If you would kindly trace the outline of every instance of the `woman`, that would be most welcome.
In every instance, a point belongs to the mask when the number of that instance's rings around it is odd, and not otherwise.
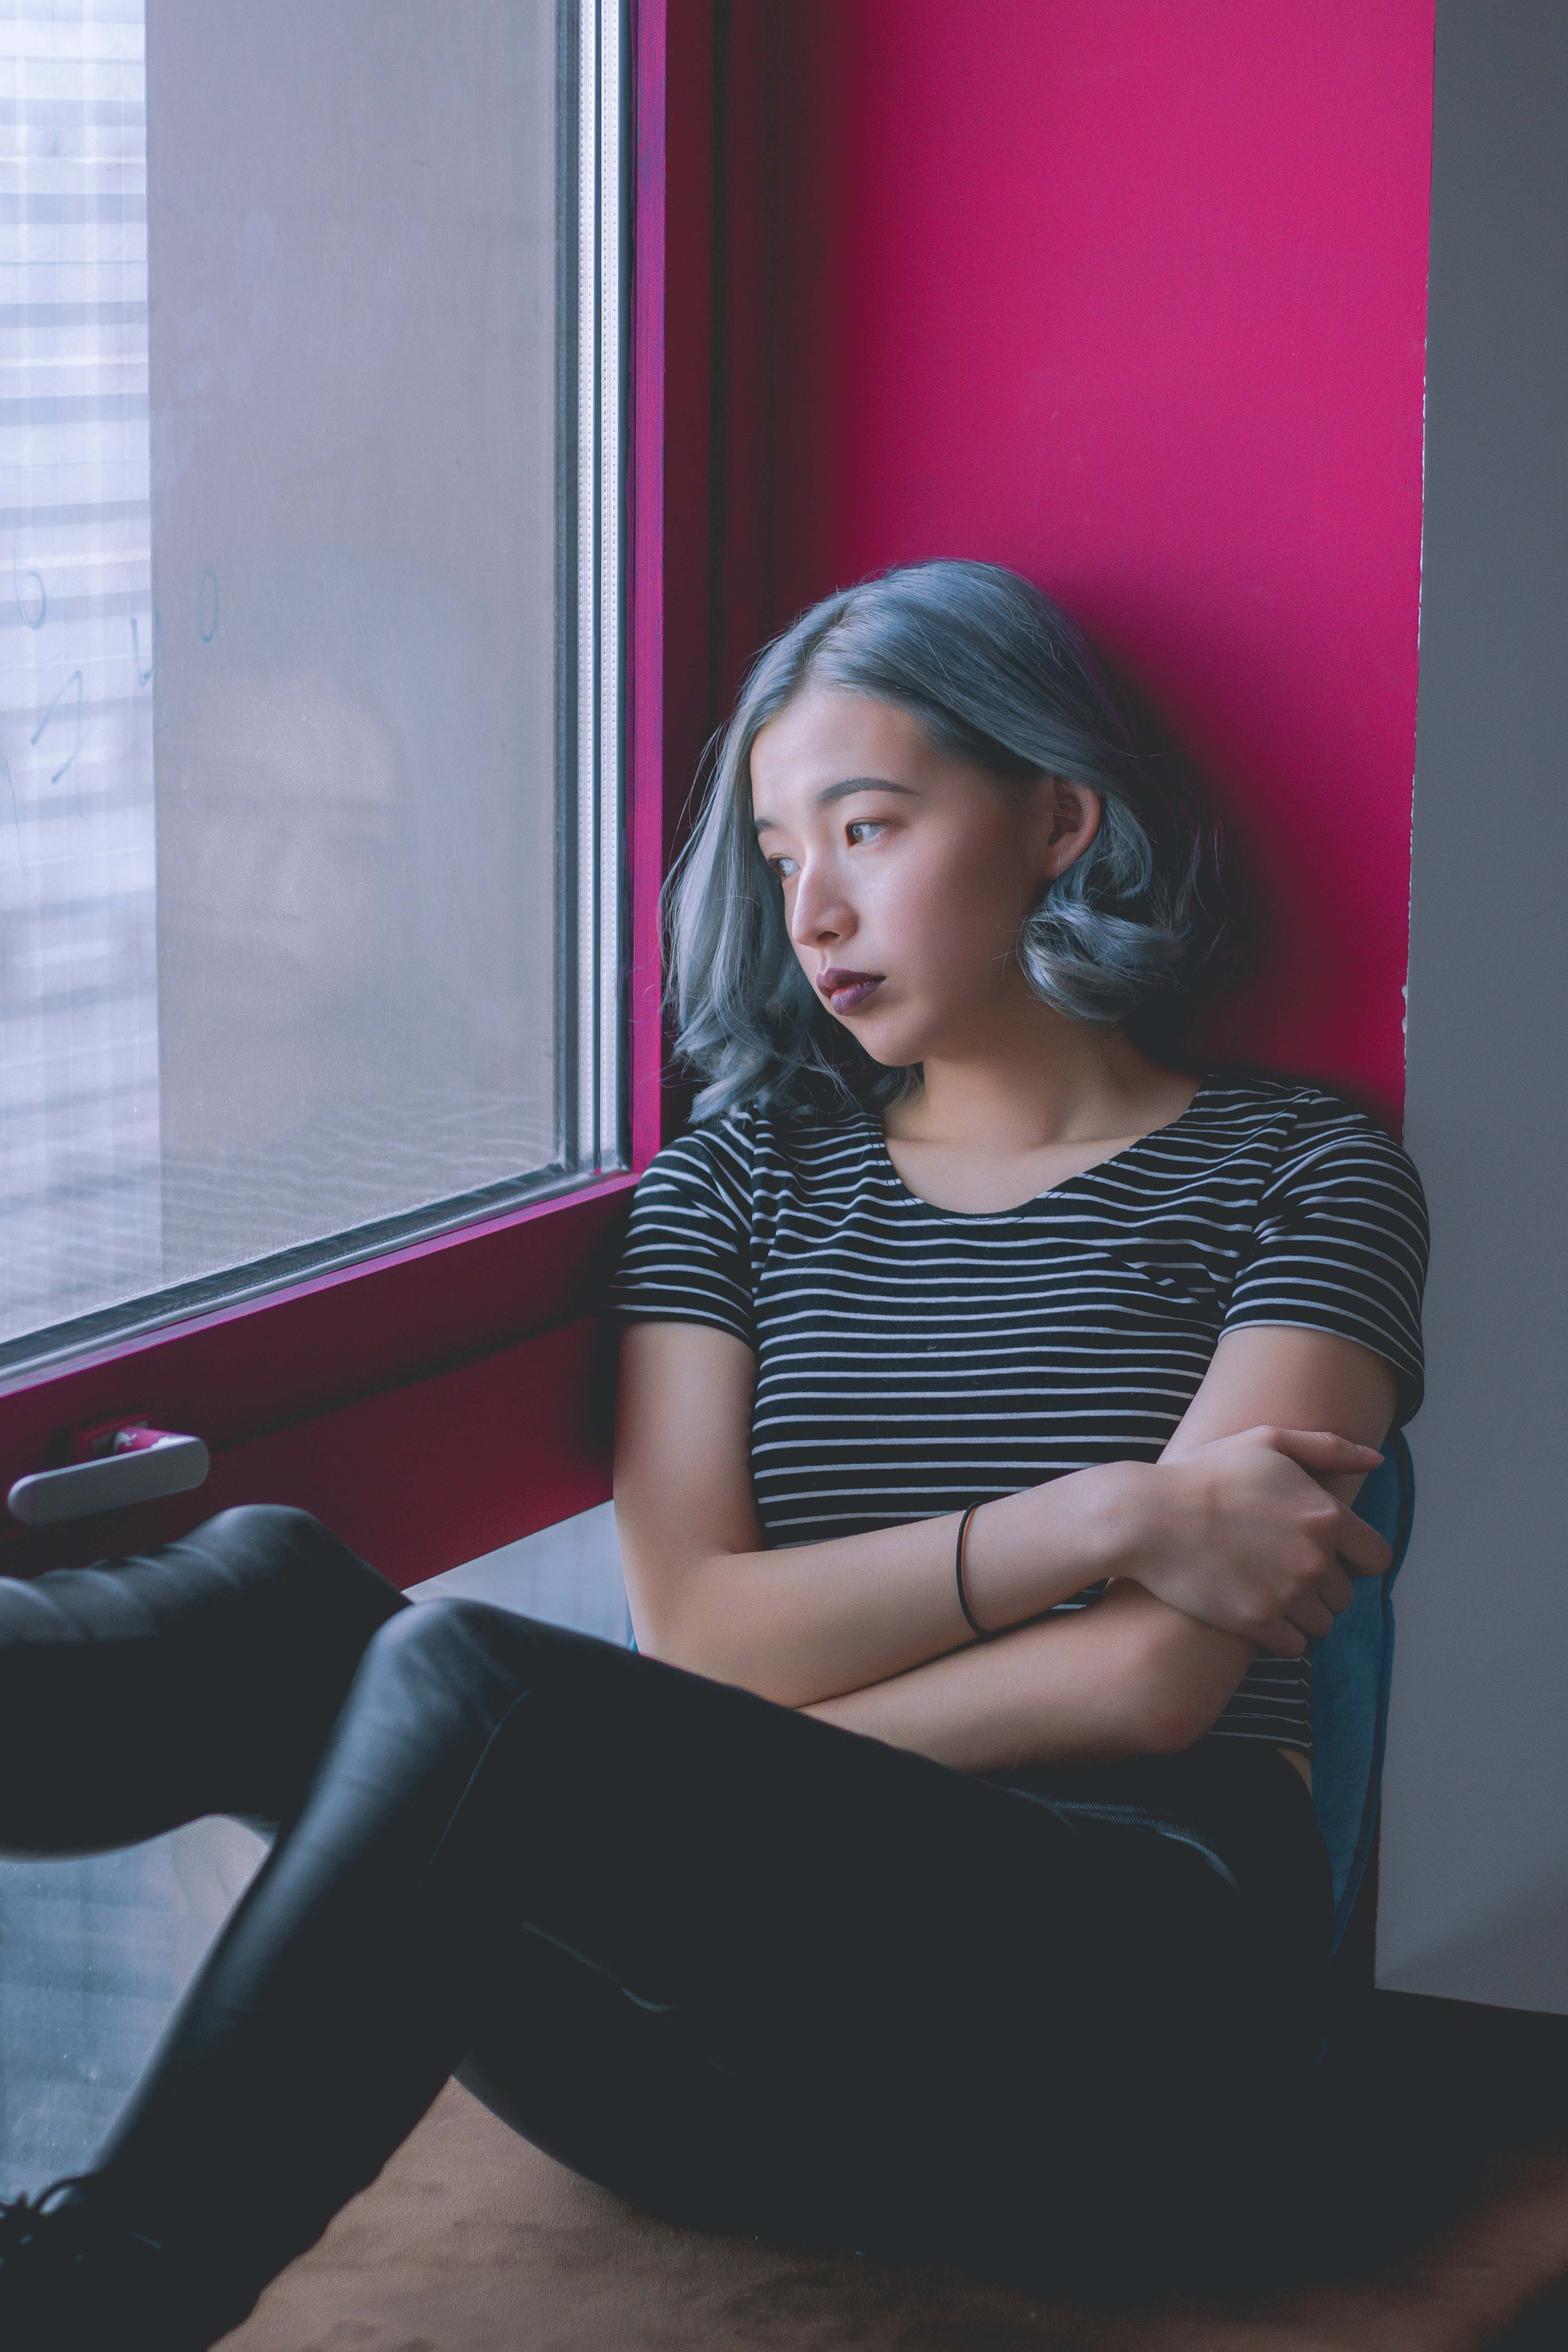
[[[623,1324],[615,1494],[639,1656],[468,1602],[412,1608],[310,1518],[266,1507],[227,1513],[145,1559],[46,1576],[0,1593],[8,1851],[88,1851],[217,1810],[279,1825],[273,1851],[216,1942],[95,2169],[10,2212],[0,2278],[15,2345],[120,2343],[206,2346],[374,2175],[451,2074],[566,2163],[672,2217],[828,2245],[958,2262],[1047,2290],[1131,2292],[1247,2263],[1293,2212],[1321,2012],[1330,1883],[1310,1793],[1310,1649],[1389,1549],[1349,1507],[1386,1433],[1419,1403],[1426,1213],[1410,1160],[1370,1119],[1312,1084],[1157,1056],[1225,941],[1216,833],[1131,720],[1070,623],[1022,581],[991,566],[940,562],[893,572],[819,604],[763,655],[744,690],[671,898],[680,1051],[704,1079],[690,1128],[644,1174],[610,1304]]]

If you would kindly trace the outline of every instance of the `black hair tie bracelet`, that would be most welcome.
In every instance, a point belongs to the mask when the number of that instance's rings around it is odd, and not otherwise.
[[[963,1574],[964,1541],[969,1521],[981,1505],[970,1505],[963,1513],[959,1524],[955,1554],[955,1574],[959,1604],[965,1621],[976,1638],[983,1641],[993,1638],[993,1634],[975,1621],[970,1609],[965,1591]]]

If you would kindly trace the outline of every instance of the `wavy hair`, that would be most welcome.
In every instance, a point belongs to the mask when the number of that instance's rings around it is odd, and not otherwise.
[[[920,1081],[920,1067],[878,1065],[832,1016],[804,973],[786,929],[781,888],[752,829],[750,755],[757,732],[810,684],[861,694],[909,711],[938,752],[981,768],[1015,791],[1053,775],[1091,788],[1101,799],[1100,823],[1090,846],[1044,887],[1020,929],[1016,951],[1034,992],[1059,1013],[1125,1033],[1148,1050],[1169,1046],[1192,1000],[1218,983],[1238,960],[1242,926],[1225,866],[1222,827],[1155,720],[1059,607],[1017,574],[990,563],[942,559],[891,570],[816,604],[761,652],[714,746],[709,785],[693,829],[667,881],[663,901],[669,1003],[678,1059],[703,1081],[690,1115],[700,1123],[750,1103],[785,1114],[892,1102]]]

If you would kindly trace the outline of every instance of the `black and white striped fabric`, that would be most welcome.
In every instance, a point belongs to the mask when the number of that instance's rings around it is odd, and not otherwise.
[[[621,1318],[696,1321],[734,1334],[758,1358],[750,1463],[765,1545],[797,1545],[943,1514],[1098,1463],[1156,1459],[1181,1420],[1224,1333],[1249,1324],[1300,1326],[1347,1336],[1384,1356],[1398,1377],[1397,1426],[1415,1413],[1424,1385],[1420,1310],[1429,1238],[1421,1181],[1406,1152],[1362,1111],[1312,1084],[1229,1066],[1207,1069],[1191,1105],[1175,1121],[1013,1210],[971,1214],[931,1206],[903,1185],[888,1154],[879,1117],[857,1111],[800,1126],[750,1110],[689,1131],[660,1150],[637,1184],[628,1237],[607,1305]],[[1310,1753],[1310,1660],[1259,1659],[1242,1681],[1214,1734],[1263,1738]],[[1104,1587],[1095,1583],[1061,1608],[1086,1606]]]

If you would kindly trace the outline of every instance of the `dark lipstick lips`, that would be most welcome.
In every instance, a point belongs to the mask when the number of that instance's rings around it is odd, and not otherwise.
[[[827,999],[835,1011],[841,1013],[852,1011],[866,999],[883,976],[836,968],[830,968],[817,978],[816,986]]]

